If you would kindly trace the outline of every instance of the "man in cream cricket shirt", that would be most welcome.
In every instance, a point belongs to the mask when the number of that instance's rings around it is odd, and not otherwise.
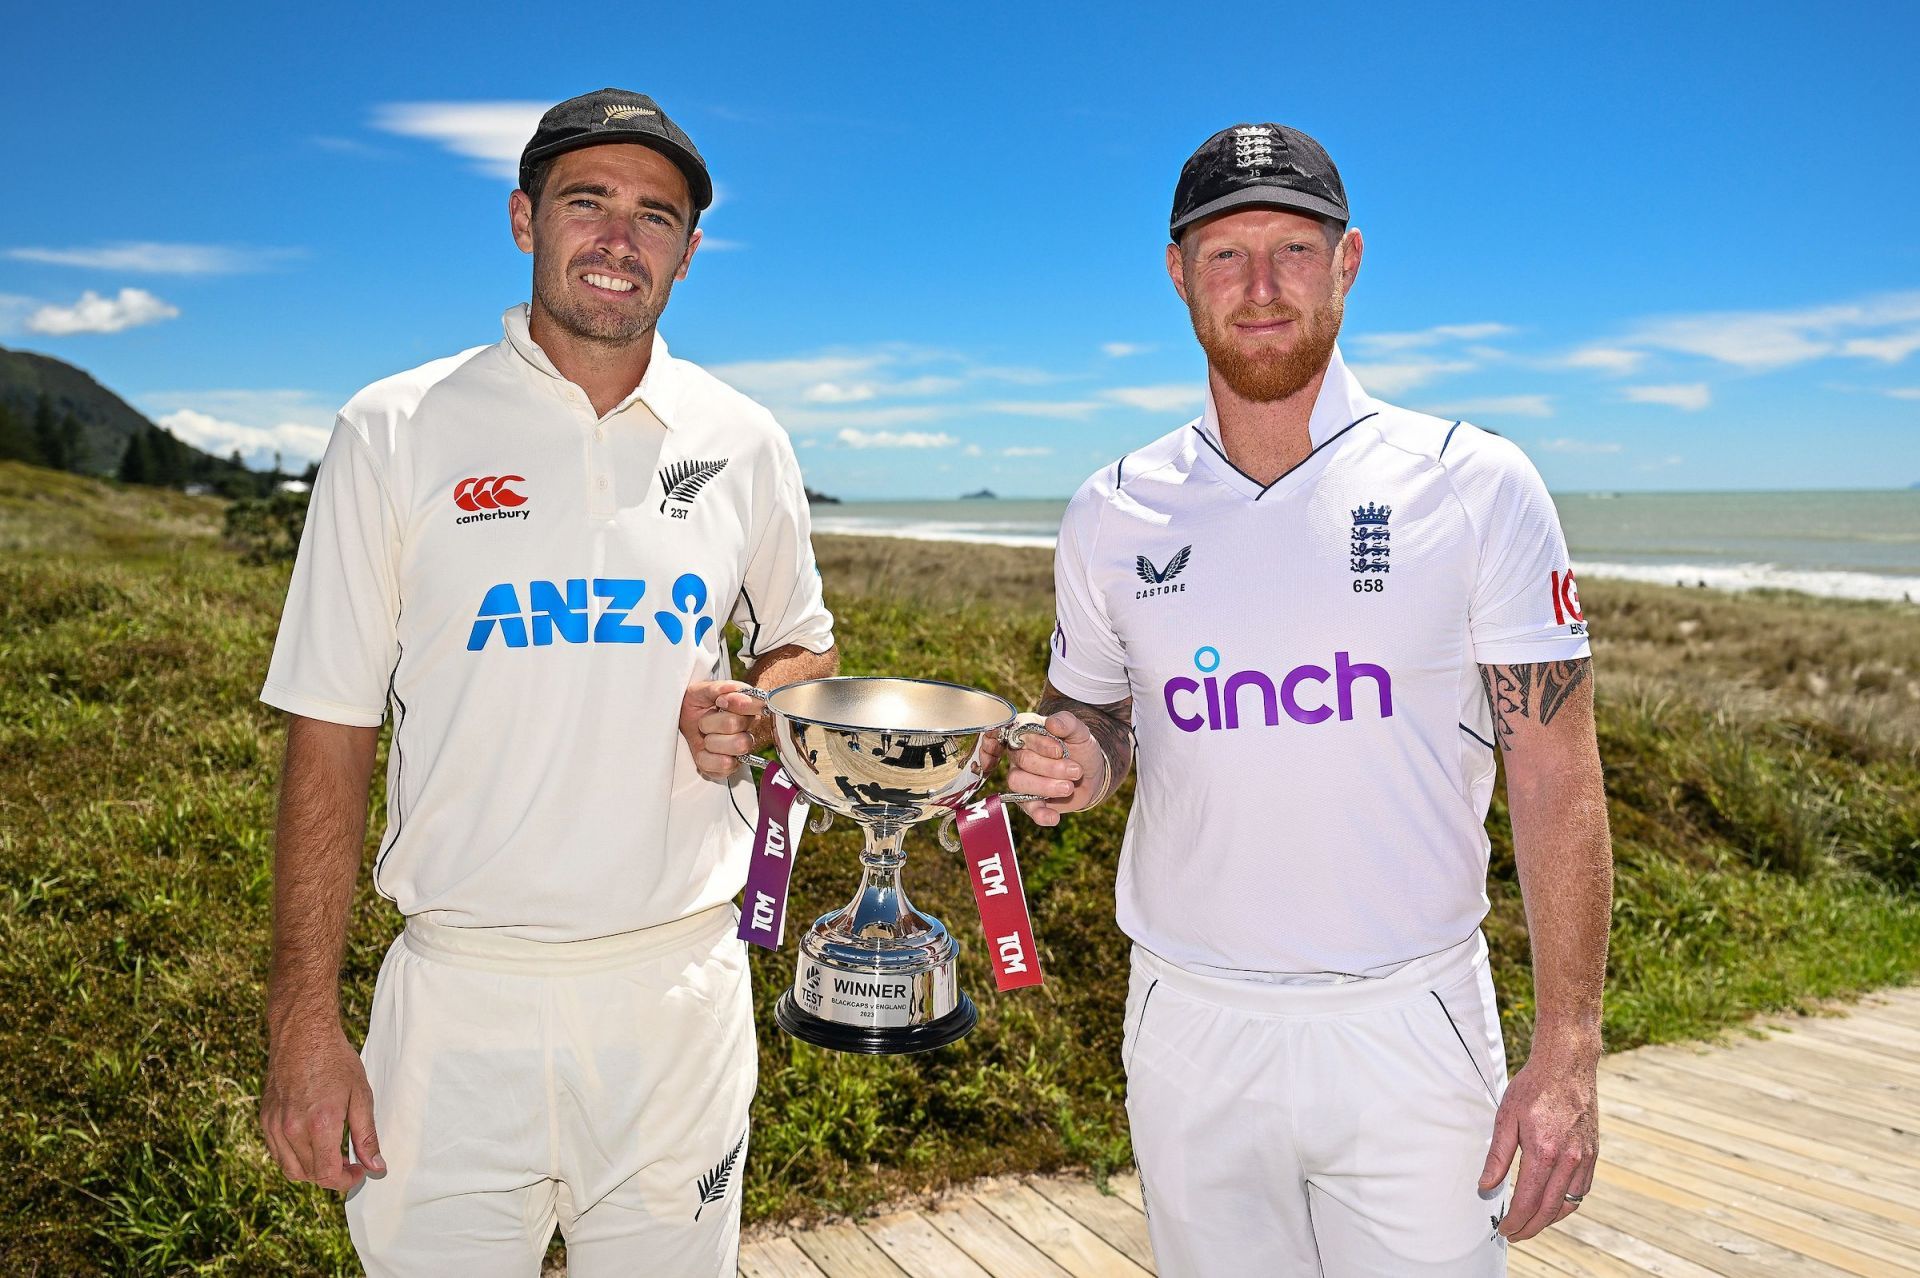
[[[832,673],[837,661],[810,543],[807,501],[789,440],[764,409],[668,351],[655,325],[694,254],[712,182],[692,142],[644,95],[607,89],[553,107],[527,146],[510,208],[514,240],[533,257],[533,303],[506,312],[504,340],[374,383],[342,410],[320,469],[263,700],[291,713],[276,853],[268,1067],[260,1113],[269,1148],[289,1176],[346,1192],[351,1236],[370,1275],[534,1276],[557,1222],[575,1275],[732,1275],[756,1061],[747,968],[731,902],[745,881],[753,794],[735,770],[766,724],[728,674],[724,624],[739,625],[749,681],[764,687]],[[380,972],[363,1052],[356,1056],[340,1021],[338,976],[379,723],[392,708],[387,827],[372,874],[407,919]]]
[[[1610,890],[1610,847],[1594,732],[1588,637],[1555,511],[1539,476],[1514,444],[1470,425],[1409,412],[1367,396],[1334,345],[1363,250],[1337,169],[1318,143],[1291,128],[1258,123],[1222,130],[1188,160],[1176,189],[1166,265],[1209,362],[1203,415],[1109,466],[1083,485],[1064,518],[1056,555],[1057,626],[1044,710],[1067,752],[1041,738],[1016,753],[1009,788],[1051,797],[1028,811],[1046,825],[1110,796],[1131,764],[1138,732],[1140,771],[1117,880],[1118,923],[1134,944],[1123,1050],[1132,1130],[1160,1275],[1320,1275],[1326,1278],[1473,1278],[1505,1272],[1505,1247],[1574,1212],[1593,1182],[1597,1135],[1596,1075]],[[1536,1009],[1529,1061],[1509,1084],[1482,933],[1495,752],[1505,759],[1516,860],[1532,937]],[[1521,1163],[1510,1201],[1503,1183],[1517,1148]]]

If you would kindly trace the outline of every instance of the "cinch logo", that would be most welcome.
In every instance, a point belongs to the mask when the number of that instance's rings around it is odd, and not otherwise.
[[[1249,689],[1258,690],[1261,721],[1268,727],[1279,726],[1281,709],[1296,723],[1318,724],[1336,715],[1343,722],[1355,719],[1354,700],[1355,683],[1371,679],[1377,693],[1380,719],[1393,717],[1390,673],[1383,666],[1351,660],[1348,652],[1336,651],[1333,670],[1307,663],[1290,670],[1276,683],[1265,673],[1253,670],[1234,672],[1222,681],[1213,676],[1222,663],[1219,650],[1205,645],[1195,652],[1194,663],[1206,678],[1199,680],[1183,676],[1168,679],[1163,689],[1164,704],[1173,723],[1184,732],[1235,730],[1241,727],[1241,695]],[[1176,698],[1202,694],[1205,714],[1185,712]],[[1306,692],[1302,685],[1333,683],[1334,704],[1327,704],[1324,687]],[[1318,704],[1304,704],[1304,697],[1314,693]]]
[[[527,518],[527,512],[519,509],[527,502],[526,496],[506,486],[511,483],[525,482],[525,477],[518,475],[468,477],[455,485],[453,500],[456,506],[463,510],[477,513],[455,519],[458,525],[493,519]]]
[[[484,650],[497,630],[508,648],[529,647],[529,611],[532,646],[552,646],[556,635],[566,643],[589,643],[589,620],[592,643],[645,643],[647,626],[627,620],[647,592],[645,579],[570,579],[561,584],[538,580],[528,584],[528,608],[523,610],[517,589],[509,582],[490,587],[481,602],[466,645],[468,651]],[[708,601],[708,590],[700,576],[689,573],[675,579],[670,594],[673,611],[655,611],[651,618],[668,643],[678,645],[687,634],[686,618],[693,618],[692,640],[697,646],[714,625],[713,618],[699,614]],[[595,617],[589,614],[589,583],[593,599],[605,601]]]

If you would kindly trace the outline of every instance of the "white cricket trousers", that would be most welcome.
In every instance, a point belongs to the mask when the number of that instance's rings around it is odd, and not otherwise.
[[[361,1182],[345,1206],[353,1242],[371,1278],[535,1278],[556,1223],[567,1240],[569,1278],[717,1276],[735,1274],[749,1109],[758,1073],[747,963],[730,903],[657,928],[585,942],[539,943],[410,919],[379,972],[364,1053],[387,1174]]]
[[[1194,974],[1134,946],[1123,1046],[1132,1137],[1146,1201],[1152,1249],[1161,1278],[1488,1278],[1506,1273],[1506,1244],[1494,1229],[1505,1208],[1505,1186],[1483,1194],[1477,1189],[1507,1071],[1484,940],[1477,931],[1468,941],[1379,978],[1331,984],[1281,985]]]

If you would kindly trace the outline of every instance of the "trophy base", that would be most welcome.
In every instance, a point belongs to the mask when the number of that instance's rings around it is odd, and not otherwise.
[[[919,1025],[890,1027],[857,1027],[829,1021],[800,1011],[790,990],[783,994],[776,1005],[776,1020],[783,1032],[813,1045],[842,1052],[864,1054],[900,1054],[932,1050],[955,1042],[974,1028],[978,1017],[975,1003],[962,992],[954,1009],[940,1019]]]

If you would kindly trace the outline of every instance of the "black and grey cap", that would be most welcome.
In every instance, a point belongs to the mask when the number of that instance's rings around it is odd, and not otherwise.
[[[1183,229],[1196,221],[1240,206],[1266,206],[1287,208],[1344,223],[1350,220],[1343,183],[1333,162],[1319,142],[1298,130],[1272,123],[1234,125],[1213,135],[1186,161],[1177,184],[1170,222],[1170,235],[1177,240]]]
[[[713,185],[704,162],[688,136],[647,95],[613,88],[606,88],[561,102],[546,112],[521,155],[519,167],[520,188],[526,190],[531,179],[531,167],[538,162],[578,148],[609,143],[641,144],[659,152],[681,169],[688,183],[696,214],[712,204]]]

